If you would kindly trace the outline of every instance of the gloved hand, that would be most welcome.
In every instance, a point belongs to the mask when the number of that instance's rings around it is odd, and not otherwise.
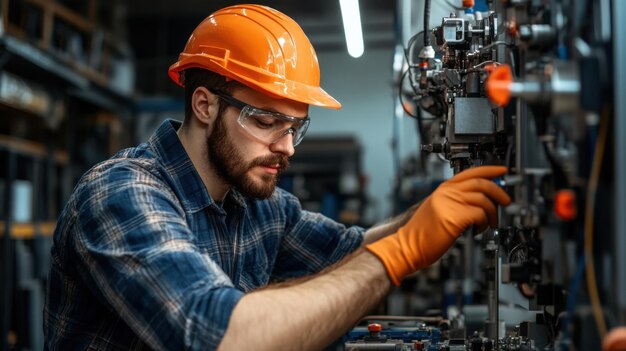
[[[494,228],[497,226],[497,210],[494,201],[504,206],[508,205],[512,201],[504,190],[493,182],[492,178],[503,175],[507,172],[507,168],[502,166],[481,166],[461,172],[439,186],[421,205],[415,212],[406,224],[395,233],[366,246],[369,251],[379,258],[385,267],[392,283],[397,286],[405,276],[430,265],[442,256],[460,235],[465,230],[475,224],[481,233],[489,225]]]

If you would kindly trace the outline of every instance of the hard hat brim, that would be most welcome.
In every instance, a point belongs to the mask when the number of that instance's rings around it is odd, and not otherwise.
[[[272,97],[283,98],[319,107],[340,109],[342,105],[322,88],[284,79],[275,75],[269,76],[266,71],[262,71],[233,60],[229,60],[225,61],[223,58],[205,54],[198,55],[198,54],[187,56],[182,53],[179,61],[170,66],[168,73],[171,79],[179,85],[184,86],[180,79],[180,72],[190,68],[200,68],[210,70],[229,78],[237,81],[251,88],[262,92]]]

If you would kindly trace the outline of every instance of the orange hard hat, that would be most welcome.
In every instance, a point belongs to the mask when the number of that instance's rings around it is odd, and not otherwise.
[[[282,13],[266,6],[245,4],[227,7],[215,12],[201,22],[191,35],[177,62],[170,66],[168,74],[177,84],[184,86],[179,73],[190,68],[201,68],[215,72],[271,96],[288,99],[312,105],[339,109],[342,105],[320,87],[320,72],[316,53],[309,40],[300,27],[294,20]]]

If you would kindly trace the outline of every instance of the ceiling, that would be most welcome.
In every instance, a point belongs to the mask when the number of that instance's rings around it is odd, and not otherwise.
[[[194,28],[208,15],[218,9],[238,3],[250,3],[245,1],[207,0],[181,0],[171,1],[133,0],[124,2],[126,9],[127,26],[126,31],[136,60],[138,71],[138,89],[148,93],[160,93],[172,86],[168,81],[154,78],[154,71],[164,71],[176,59]],[[283,12],[298,22],[308,36],[318,53],[326,51],[346,51],[344,35],[339,4],[339,0],[268,0],[261,3]],[[373,48],[393,49],[394,41],[394,11],[395,1],[360,0],[361,17],[366,51]]]
[[[149,22],[152,28],[156,25],[175,25],[174,29],[182,35],[188,36],[191,30],[203,19],[217,9],[239,3],[246,3],[246,1],[208,0],[175,0],[176,6],[172,6],[173,1],[134,0],[126,2],[130,30],[138,29],[137,26],[144,25]],[[339,4],[339,0],[319,0],[315,1],[307,0],[266,0],[263,4],[274,8],[287,14],[300,24],[314,44],[320,44],[324,47],[318,49],[324,50],[340,44],[344,47],[343,31]],[[393,35],[394,1],[361,0],[360,2],[365,44],[382,45],[393,45]],[[185,40],[179,46],[184,45]]]

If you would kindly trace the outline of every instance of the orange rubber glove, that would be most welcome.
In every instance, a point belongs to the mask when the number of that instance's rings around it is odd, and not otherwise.
[[[407,223],[395,233],[366,246],[369,251],[379,258],[385,267],[392,283],[397,286],[405,276],[430,265],[441,257],[464,230],[475,224],[481,233],[489,225],[494,229],[497,225],[497,211],[495,202],[505,206],[512,201],[504,190],[493,182],[492,178],[503,175],[507,172],[507,168],[502,166],[481,166],[461,172],[439,186],[417,209]]]

